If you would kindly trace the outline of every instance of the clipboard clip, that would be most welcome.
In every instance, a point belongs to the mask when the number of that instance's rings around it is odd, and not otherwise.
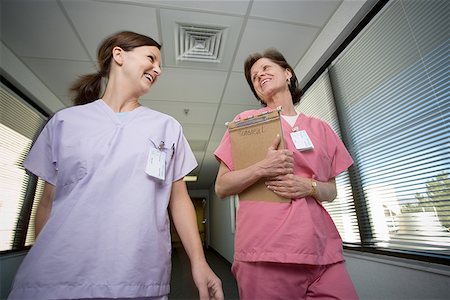
[[[272,119],[280,116],[280,112],[283,108],[279,105],[276,109],[265,111],[256,115],[252,115],[241,119],[234,120],[230,122],[225,122],[225,126],[229,128],[238,128],[248,126],[256,123],[260,123],[264,122],[269,121]]]

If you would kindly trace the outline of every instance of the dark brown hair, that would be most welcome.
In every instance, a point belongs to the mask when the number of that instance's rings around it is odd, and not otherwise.
[[[249,55],[244,64],[244,70],[246,79],[255,97],[260,101],[263,106],[268,106],[257,94],[254,88],[251,76],[251,68],[258,60],[262,58],[266,58],[277,64],[283,68],[291,70],[292,76],[290,79],[289,88],[292,97],[293,105],[299,102],[303,93],[301,89],[298,85],[298,81],[293,69],[287,62],[283,55],[277,50],[273,48],[269,48],[262,53],[256,53]]]
[[[80,76],[73,84],[69,90],[75,94],[73,101],[74,105],[80,105],[92,102],[98,99],[102,95],[100,95],[102,84],[102,78],[110,76],[109,75],[112,57],[112,49],[117,46],[121,48],[125,51],[130,51],[137,47],[144,46],[154,46],[161,50],[161,45],[151,38],[150,37],[129,31],[123,31],[114,34],[108,37],[101,43],[97,54],[97,58],[99,66],[99,71],[96,73]]]

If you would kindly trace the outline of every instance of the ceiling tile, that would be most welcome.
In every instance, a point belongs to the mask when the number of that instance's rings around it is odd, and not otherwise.
[[[51,58],[77,60],[89,60],[88,56],[56,1],[28,1],[2,0],[0,12],[1,14],[1,38],[16,55],[28,57]]]
[[[220,108],[220,111],[216,119],[216,121],[215,125],[219,125],[224,124],[227,122],[231,121],[240,113],[247,110],[258,109],[262,106],[255,101],[255,104],[251,105],[242,105],[226,104],[222,104]]]
[[[322,27],[336,10],[342,2],[342,0],[301,1],[283,0],[274,1],[260,0],[255,0],[253,3],[250,16],[255,17],[261,17],[288,22],[292,22],[300,24],[306,24],[317,27]]]
[[[211,126],[201,125],[190,125],[186,124],[184,125],[183,126],[183,132],[186,138],[189,139],[196,140],[205,139],[209,138],[209,137],[211,133]]]
[[[226,0],[213,0],[191,1],[187,0],[179,1],[172,0],[168,1],[138,0],[122,0],[125,2],[138,3],[142,3],[148,5],[155,5],[166,8],[170,8],[185,9],[191,10],[209,12],[217,12],[229,14],[233,14],[244,15],[246,12],[249,4],[249,0],[232,0],[234,1]]]
[[[253,105],[258,104],[258,101],[253,94],[245,78],[244,73],[240,72],[231,72],[222,101],[222,103],[229,104]]]
[[[211,157],[215,159],[214,154],[213,154],[217,148],[220,144],[222,138],[225,132],[226,131],[222,129],[224,128],[218,128],[221,133],[220,135],[220,139],[216,140],[210,140],[209,144],[208,144],[206,152],[206,157],[204,158],[210,159]],[[216,129],[216,127],[213,128]]]
[[[164,101],[168,100],[184,102],[202,102],[215,103],[219,102],[221,96],[223,91],[227,74],[226,72],[216,71],[212,71],[172,68],[166,68],[162,70],[162,74],[155,85],[148,94],[143,96],[142,99],[151,100],[157,100]]]
[[[201,163],[203,160],[205,153],[204,151],[195,151],[193,147],[191,146],[191,148],[193,152],[197,162],[200,167]],[[198,172],[198,167],[197,170]],[[191,145],[191,141],[190,144]]]
[[[172,101],[150,101],[142,99],[141,103],[153,109],[167,114],[173,117],[179,121],[183,125],[212,125],[214,121],[217,112],[218,104],[188,103],[183,103]],[[187,115],[184,111],[187,108],[189,111]]]
[[[115,3],[63,0],[63,5],[76,28],[91,57],[96,60],[98,45],[108,36],[119,31],[128,30],[147,35],[160,42],[160,38],[158,34],[158,26],[155,8],[127,4]]]
[[[210,160],[206,161],[202,164],[201,168],[198,173],[198,177],[199,181],[197,185],[200,188],[208,189],[214,186],[218,171],[219,166],[219,162],[214,158]]]
[[[299,60],[310,46],[319,31],[319,29],[271,21],[253,20],[249,20],[246,27],[233,67],[233,71],[243,71],[243,66],[246,59],[249,55],[255,52],[261,52],[268,48],[277,48],[283,54],[290,65],[294,68]]]
[[[78,77],[89,73],[93,73],[96,71],[92,63],[88,62],[47,59],[25,58],[23,60],[33,71],[36,76],[57,96],[64,95],[68,95],[69,88]]]
[[[218,124],[214,125],[210,139],[210,143],[208,146],[207,151],[210,151],[210,145],[214,145],[214,143],[217,143],[217,146],[222,139],[225,132],[227,128],[226,128],[225,124],[221,124],[223,125],[216,123]],[[214,146],[212,151],[214,151],[216,147],[215,148]]]

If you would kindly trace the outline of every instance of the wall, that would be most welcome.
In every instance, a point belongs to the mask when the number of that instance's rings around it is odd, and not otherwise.
[[[352,251],[345,251],[344,255],[346,259],[347,267],[352,278],[358,293],[361,299],[382,299],[386,300],[390,299],[394,300],[407,299],[449,299],[450,289],[450,267],[447,266],[379,255]]]
[[[210,246],[222,256],[230,262],[234,261],[233,260],[234,246],[234,233],[232,232],[231,221],[231,212],[230,208],[231,202],[230,198],[220,199],[215,193],[213,187],[210,192],[211,193],[210,200],[210,234],[211,232]]]
[[[25,255],[27,251],[22,251],[24,252],[4,254],[0,256],[0,299],[6,299],[9,293],[15,274]]]
[[[206,224],[205,225],[205,244],[207,247],[210,243],[210,231],[209,227],[210,227],[209,221],[210,215],[209,216],[210,204],[210,194],[209,190],[189,190],[189,196],[192,198],[202,198],[206,199],[205,212],[205,217],[208,223]]]

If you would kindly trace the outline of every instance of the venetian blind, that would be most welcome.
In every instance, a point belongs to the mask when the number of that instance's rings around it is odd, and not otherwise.
[[[353,200],[352,192],[348,172],[346,171],[336,177],[336,183],[338,194],[336,199],[332,202],[325,202],[323,203],[333,220],[344,242],[350,242],[355,243],[360,241],[358,225]],[[329,123],[335,132],[341,137],[340,128],[336,112],[336,109],[329,79],[327,72],[324,72],[304,94],[300,102],[296,107],[297,111],[308,115],[317,117]]]
[[[353,157],[356,161],[352,182],[355,200],[365,213],[359,215],[362,241],[366,245],[399,250],[426,252],[449,257],[450,251],[450,156],[449,45],[449,12],[450,2],[445,0],[420,1],[397,1],[389,2],[364,30],[347,48],[329,69],[330,78],[339,113],[343,117],[341,125]]]
[[[22,166],[23,161],[29,150],[35,136],[39,131],[45,120],[43,116],[27,105],[14,93],[1,83],[0,88],[0,198],[0,251],[13,250],[23,248],[23,246],[32,244],[34,240],[34,224],[31,212],[35,208],[39,200],[33,201],[40,197],[42,190],[42,183],[38,183],[35,176],[29,176]],[[36,185],[39,187],[35,193]]]

